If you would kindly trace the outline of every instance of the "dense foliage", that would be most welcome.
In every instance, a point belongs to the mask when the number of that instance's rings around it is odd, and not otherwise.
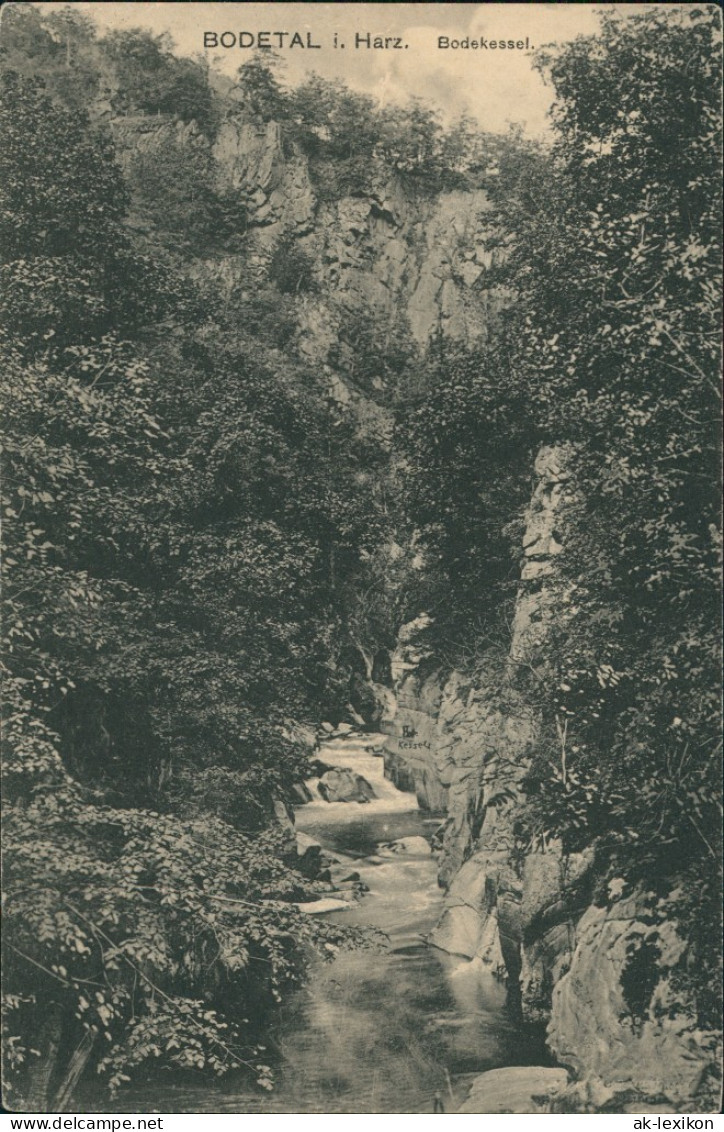
[[[313,896],[317,887],[294,870],[294,846],[274,817],[307,766],[308,750],[293,719],[316,719],[335,705],[334,666],[344,605],[336,575],[351,577],[380,535],[374,494],[360,470],[365,457],[316,375],[272,350],[257,319],[252,336],[209,286],[193,280],[153,206],[157,184],[150,168],[119,169],[110,136],[55,84],[33,75],[32,59],[44,66],[45,25],[21,15],[19,36],[5,39],[7,69],[3,74],[0,220],[3,256],[4,548],[5,786],[5,1041],[8,1102],[33,1109],[67,1107],[81,1077],[95,1065],[113,1092],[150,1062],[195,1070],[243,1069],[268,1088],[271,1071],[255,1053],[260,1019],[298,978],[312,942],[330,954],[347,934],[304,915],[294,905]],[[178,148],[167,155],[181,170],[175,222],[183,225],[183,194],[194,173]],[[138,78],[134,37],[113,43],[113,60]],[[138,217],[148,201],[145,233],[128,226],[129,177]],[[272,279],[268,287],[270,316],[283,296]],[[211,196],[212,181],[200,174],[195,188]]]
[[[522,385],[511,375],[507,353],[494,344],[473,350],[448,344],[440,336],[432,343],[424,373],[425,393],[402,403],[399,409],[398,440],[405,461],[406,504],[418,527],[428,561],[426,606],[435,617],[437,646],[455,665],[463,665],[466,652],[476,650],[476,633],[489,640],[507,641],[513,604],[519,588],[518,556],[522,529],[517,517],[530,496],[530,466],[536,432],[528,413],[528,399]]]
[[[345,931],[304,916],[292,902],[307,897],[310,884],[281,861],[282,850],[273,831],[250,838],[208,812],[186,820],[137,808],[114,808],[96,800],[69,777],[57,752],[57,739],[33,713],[32,704],[11,686],[7,708],[4,783],[10,806],[5,831],[4,1027],[8,1102],[36,1109],[65,1109],[87,1064],[94,1064],[113,1094],[147,1064],[220,1074],[244,1068],[262,1088],[272,1087],[272,1072],[259,1048],[259,1025],[265,1010],[298,981],[306,946],[322,947],[329,955],[347,942]],[[74,1052],[68,1060],[57,1062],[58,1049]]]
[[[715,11],[658,9],[635,15],[605,14],[600,33],[539,56],[539,66],[555,89],[553,152],[512,146],[487,184],[497,206],[497,243],[506,253],[498,275],[515,294],[494,360],[479,358],[465,371],[452,364],[410,421],[415,474],[413,504],[460,600],[472,592],[467,572],[501,578],[498,548],[502,525],[495,499],[511,480],[511,455],[525,461],[529,439],[560,446],[574,487],[556,520],[565,549],[557,562],[559,610],[565,612],[548,631],[544,653],[526,673],[527,691],[542,717],[542,737],[529,774],[529,801],[521,823],[530,839],[560,837],[569,851],[596,843],[601,861],[629,880],[654,887],[663,909],[691,931],[691,950],[679,974],[706,1025],[716,1025],[718,1001],[720,771],[718,478],[721,220],[720,43]]]

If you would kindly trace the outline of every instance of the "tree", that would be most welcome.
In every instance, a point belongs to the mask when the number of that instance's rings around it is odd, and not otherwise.
[[[49,98],[40,79],[22,77],[13,71],[2,74],[3,95],[0,122],[3,145],[0,160],[0,224],[2,295],[0,310],[7,331],[17,336],[30,351],[61,348],[102,334],[112,326],[127,329],[160,312],[167,288],[141,256],[134,253],[122,224],[128,195],[108,137],[91,129],[86,112],[66,108]]]
[[[314,260],[299,244],[293,233],[287,233],[281,237],[274,250],[269,267],[269,277],[282,294],[295,294],[313,291],[318,287],[314,274]]]
[[[256,53],[246,62],[240,66],[237,72],[238,86],[245,107],[264,122],[272,120],[278,121],[286,117],[287,105],[287,96],[277,76],[282,64],[281,56],[267,51],[262,54]]]
[[[537,433],[528,413],[526,394],[510,371],[507,351],[499,345],[471,350],[438,336],[430,344],[425,367],[425,387],[417,397],[398,406],[396,430],[399,448],[404,455],[404,481],[407,512],[417,528],[419,541],[427,556],[428,608],[434,613],[439,647],[462,665],[464,653],[475,653],[475,626],[484,626],[484,635],[502,631],[497,622],[509,617],[516,592],[518,529],[510,530],[530,496],[529,463]]]
[[[174,129],[159,133],[149,146],[134,153],[128,163],[127,184],[132,194],[133,212],[148,226],[154,242],[160,242],[173,252],[204,256],[216,247],[227,251],[242,248],[247,226],[246,208],[238,191],[222,191],[217,186],[217,171],[210,147],[201,139],[180,138]]]
[[[105,36],[101,43],[104,54],[115,64],[118,88],[117,99],[119,107],[126,110],[175,116],[186,122],[196,121],[202,132],[213,138],[218,125],[217,113],[213,94],[209,86],[206,65],[196,60],[176,58],[172,51],[172,41],[168,35],[155,36],[144,29],[135,28],[123,31],[115,30]]]

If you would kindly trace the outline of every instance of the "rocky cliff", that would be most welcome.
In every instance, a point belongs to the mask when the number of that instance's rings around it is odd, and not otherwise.
[[[490,202],[483,190],[424,193],[407,184],[380,161],[372,170],[371,189],[331,199],[316,185],[303,150],[287,138],[281,125],[273,121],[262,123],[236,111],[228,111],[212,144],[195,124],[144,115],[118,117],[109,121],[119,157],[126,168],[140,152],[152,156],[171,142],[189,151],[204,151],[210,157],[219,192],[233,195],[244,206],[243,249],[228,253],[222,246],[196,266],[224,288],[251,286],[262,280],[282,237],[310,258],[315,286],[298,295],[298,348],[308,359],[325,363],[346,319],[362,313],[380,328],[402,320],[417,345],[426,346],[432,334],[441,329],[447,338],[471,340],[486,335],[489,322],[502,305],[501,289],[489,286],[486,278],[495,258],[484,243],[489,231]],[[330,380],[338,385],[344,376],[330,367]]]
[[[398,711],[385,747],[388,773],[417,792],[423,806],[444,812],[438,878],[446,890],[445,910],[430,940],[441,949],[487,965],[507,980],[511,1005],[524,1022],[545,1024],[549,1051],[571,1076],[565,1088],[556,1077],[556,1095],[513,1111],[680,1111],[687,1105],[698,1111],[711,1059],[710,1037],[697,1030],[691,1005],[675,988],[670,974],[685,946],[675,924],[665,921],[655,894],[642,887],[633,890],[601,868],[594,845],[579,853],[565,854],[557,841],[544,839],[532,845],[521,839],[518,820],[525,801],[521,788],[536,743],[538,719],[521,674],[543,655],[551,617],[564,618],[569,596],[555,573],[567,500],[575,489],[567,474],[565,452],[545,447],[535,462],[536,485],[526,517],[520,587],[507,656],[490,656],[473,677],[443,670],[424,647],[424,622],[406,628],[396,655]],[[481,1077],[471,1111],[511,1111],[478,1106],[500,1084]]]
[[[295,146],[288,152],[280,125],[271,121],[262,128],[230,117],[221,128],[213,149],[223,184],[239,191],[248,205],[249,235],[257,263],[262,264],[282,234],[291,233],[313,260],[322,297],[307,303],[302,315],[304,346],[310,357],[323,357],[334,340],[343,311],[366,310],[373,316],[406,317],[415,341],[424,346],[440,325],[448,337],[470,339],[485,332],[490,295],[485,285],[485,274],[491,265],[491,254],[483,247],[489,203],[483,191],[440,193],[428,198],[411,192],[381,164],[376,171],[373,192],[322,201],[309,172],[307,159]],[[337,298],[339,305],[331,308],[330,297]]]

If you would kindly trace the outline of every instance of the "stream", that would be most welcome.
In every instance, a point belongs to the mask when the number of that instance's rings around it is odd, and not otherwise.
[[[296,808],[296,827],[355,870],[369,890],[347,908],[326,913],[335,922],[379,927],[390,938],[386,949],[343,952],[330,962],[317,961],[305,985],[280,1010],[271,1036],[282,1058],[272,1093],[236,1089],[230,1080],[199,1087],[159,1087],[145,1099],[138,1090],[137,1100],[163,1112],[366,1114],[371,1113],[433,1113],[434,1092],[439,1091],[447,1112],[456,1112],[475,1074],[507,1065],[541,1064],[542,1046],[522,1033],[505,1011],[505,989],[480,962],[453,957],[424,943],[441,911],[443,895],[437,884],[436,859],[427,852],[392,853],[378,847],[403,837],[431,837],[440,820],[420,812],[414,795],[402,792],[384,778],[383,758],[370,753],[385,740],[381,734],[352,735],[323,742],[318,756],[323,763],[353,769],[370,782],[377,796],[368,803],[323,801],[317,790],[317,779],[307,783],[315,800]]]

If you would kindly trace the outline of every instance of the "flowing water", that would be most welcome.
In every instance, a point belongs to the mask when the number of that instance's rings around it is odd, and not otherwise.
[[[425,939],[442,909],[442,894],[437,885],[435,859],[428,853],[380,854],[379,846],[410,834],[429,838],[439,821],[420,812],[414,795],[400,792],[383,777],[383,760],[370,752],[384,736],[353,736],[325,741],[319,754],[323,763],[357,770],[372,784],[377,798],[368,803],[327,803],[318,795],[315,779],[308,784],[316,800],[296,809],[297,829],[316,838],[336,858],[349,862],[369,891],[345,910],[326,913],[334,922],[376,926],[389,936],[386,949],[345,952],[329,963],[317,962],[305,986],[281,1009],[272,1033],[279,1063],[277,1085],[272,1093],[241,1091],[231,1081],[190,1088],[166,1087],[136,1100],[163,1112],[308,1113],[351,1114],[380,1113],[432,1113],[435,1092],[440,1092],[447,1112],[455,1112],[474,1074],[499,1066],[541,1063],[542,1049],[521,1034],[505,1011],[505,990],[480,963],[449,956],[426,944]]]

